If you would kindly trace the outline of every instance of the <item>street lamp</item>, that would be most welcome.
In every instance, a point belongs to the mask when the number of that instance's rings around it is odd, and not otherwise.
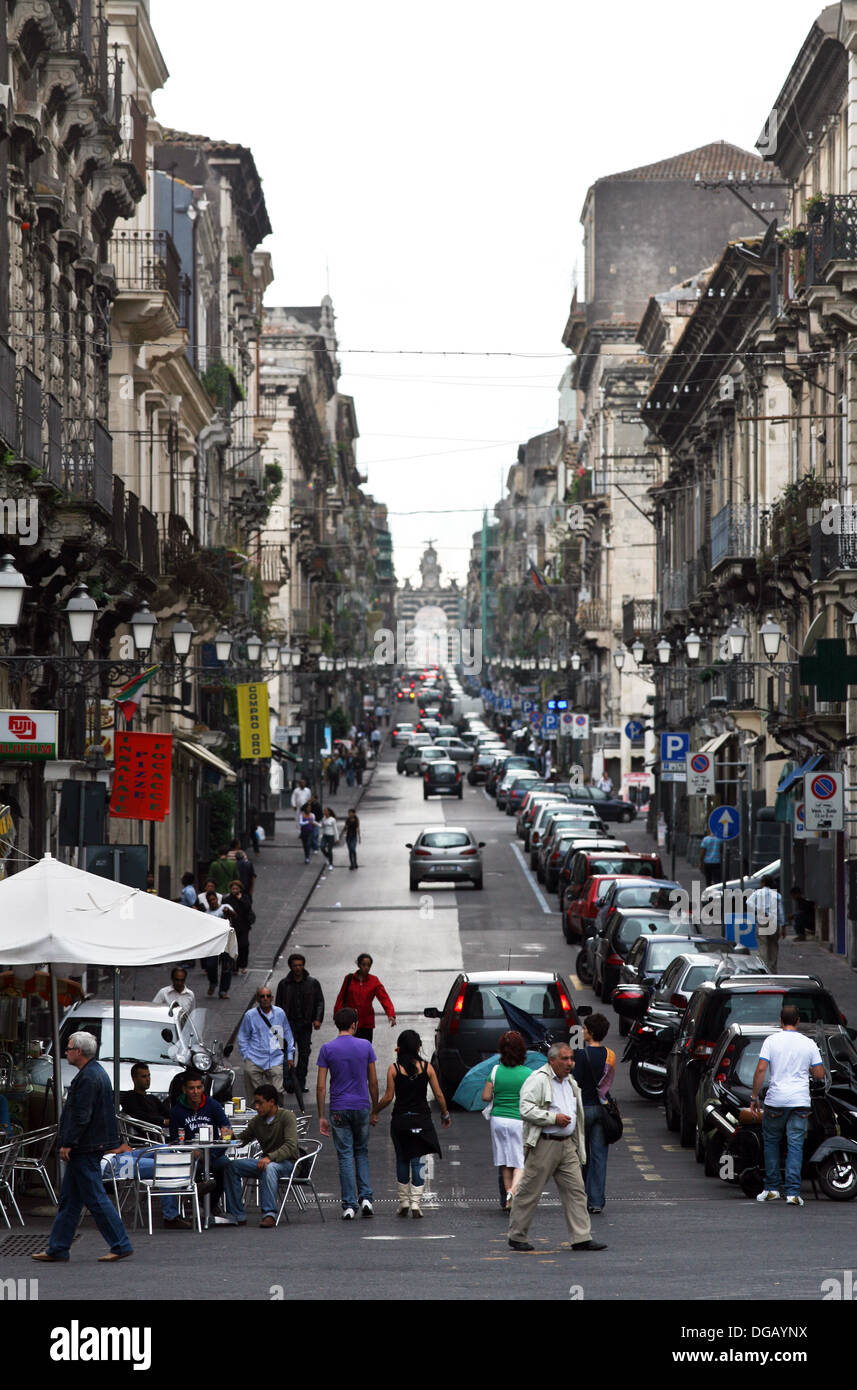
[[[262,641],[255,632],[245,639],[245,644],[248,660],[251,665],[255,665],[259,660],[262,649]]]
[[[700,654],[702,643],[701,638],[693,628],[687,635],[684,641],[688,661],[694,662],[698,660]]]
[[[72,643],[83,652],[91,643],[95,620],[98,611],[95,601],[89,594],[86,584],[81,581],[76,586],[64,610],[68,620]]]
[[[748,636],[747,630],[737,621],[733,621],[727,632],[727,638],[730,656],[733,660],[740,661],[743,655],[745,646]]]
[[[760,627],[759,631],[762,641],[765,654],[771,664],[775,661],[785,634],[781,626],[774,621],[773,617],[769,613],[764,624]]]
[[[275,669],[279,663],[280,655],[280,647],[278,641],[274,638],[269,638],[264,645],[264,657],[266,666],[270,669]]]
[[[616,670],[621,673],[624,667],[626,658],[626,652],[621,646],[613,652],[613,660]]]
[[[0,558],[0,627],[16,627],[19,621],[26,583],[24,577],[15,567],[14,558],[8,554]]]
[[[635,640],[631,647],[631,653],[635,662],[638,666],[642,663],[645,657],[645,646],[639,636]]]
[[[178,621],[173,624],[171,631],[171,637],[175,655],[182,662],[189,654],[195,630],[192,624],[188,619],[186,613],[183,612]]]
[[[671,656],[672,649],[670,643],[663,634],[655,649],[660,665],[667,665]]]
[[[575,651],[571,656],[570,661],[572,671],[576,673],[580,671],[582,662],[582,658],[579,652]]]
[[[225,664],[229,662],[233,644],[233,637],[224,626],[215,636],[214,640],[216,656],[217,661]]]

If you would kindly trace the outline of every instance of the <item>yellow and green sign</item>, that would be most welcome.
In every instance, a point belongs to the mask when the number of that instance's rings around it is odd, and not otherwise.
[[[240,758],[245,759],[270,758],[271,754],[268,690],[266,683],[259,682],[237,685],[237,698],[240,744]]]

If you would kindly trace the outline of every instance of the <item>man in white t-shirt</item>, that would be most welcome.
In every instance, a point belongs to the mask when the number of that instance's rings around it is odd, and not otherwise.
[[[312,792],[308,787],[304,778],[301,776],[297,787],[293,790],[291,798],[291,806],[295,811],[296,823],[299,828],[301,813],[305,805],[312,799]]]
[[[157,992],[153,1000],[154,1004],[161,1004],[169,1006],[175,1003],[183,1005],[188,1013],[192,1012],[195,1007],[195,993],[186,985],[187,973],[184,967],[175,967],[171,972],[171,985],[164,987]]]
[[[786,1004],[781,1011],[781,1031],[764,1039],[753,1081],[751,1108],[756,1113],[759,1109],[759,1093],[769,1072],[769,1079],[763,1114],[763,1131],[765,1166],[765,1187],[756,1200],[764,1202],[779,1199],[781,1181],[780,1152],[783,1133],[786,1137],[785,1191],[787,1204],[803,1206],[800,1191],[803,1152],[810,1107],[809,1077],[824,1080],[825,1070],[817,1044],[798,1030],[800,1015],[796,1006]]]

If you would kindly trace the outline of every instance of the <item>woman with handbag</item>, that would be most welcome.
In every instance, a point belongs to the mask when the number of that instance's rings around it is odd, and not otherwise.
[[[609,1029],[609,1021],[603,1014],[593,1013],[583,1023],[583,1035],[584,1047],[574,1052],[574,1078],[581,1089],[584,1109],[587,1162],[582,1173],[586,1184],[587,1208],[590,1214],[601,1214],[606,1201],[605,1192],[608,1145],[603,1111],[606,1098],[615,1075],[615,1054],[602,1043]]]
[[[446,1130],[451,1123],[447,1105],[434,1070],[421,1056],[421,1037],[413,1030],[406,1030],[398,1036],[396,1048],[397,1062],[388,1067],[386,1091],[378,1101],[376,1116],[394,1100],[391,1124],[391,1136],[395,1151],[399,1206],[398,1217],[422,1217],[421,1204],[424,1188],[423,1156],[430,1153],[443,1157],[432,1121],[427,1098],[429,1084],[441,1110],[441,1123]]]
[[[530,1069],[524,1065],[527,1044],[521,1034],[515,1031],[507,1031],[497,1040],[500,1058],[482,1092],[482,1100],[490,1103],[482,1113],[489,1118],[494,1163],[500,1170],[506,1195],[504,1209],[508,1213],[524,1171],[523,1128],[519,1105],[521,1087],[531,1074]]]

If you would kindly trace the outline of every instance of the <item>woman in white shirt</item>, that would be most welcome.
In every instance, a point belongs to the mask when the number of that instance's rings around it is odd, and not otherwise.
[[[321,848],[328,861],[329,867],[333,869],[333,848],[339,838],[339,829],[332,810],[329,806],[324,808],[324,813],[321,823]]]

